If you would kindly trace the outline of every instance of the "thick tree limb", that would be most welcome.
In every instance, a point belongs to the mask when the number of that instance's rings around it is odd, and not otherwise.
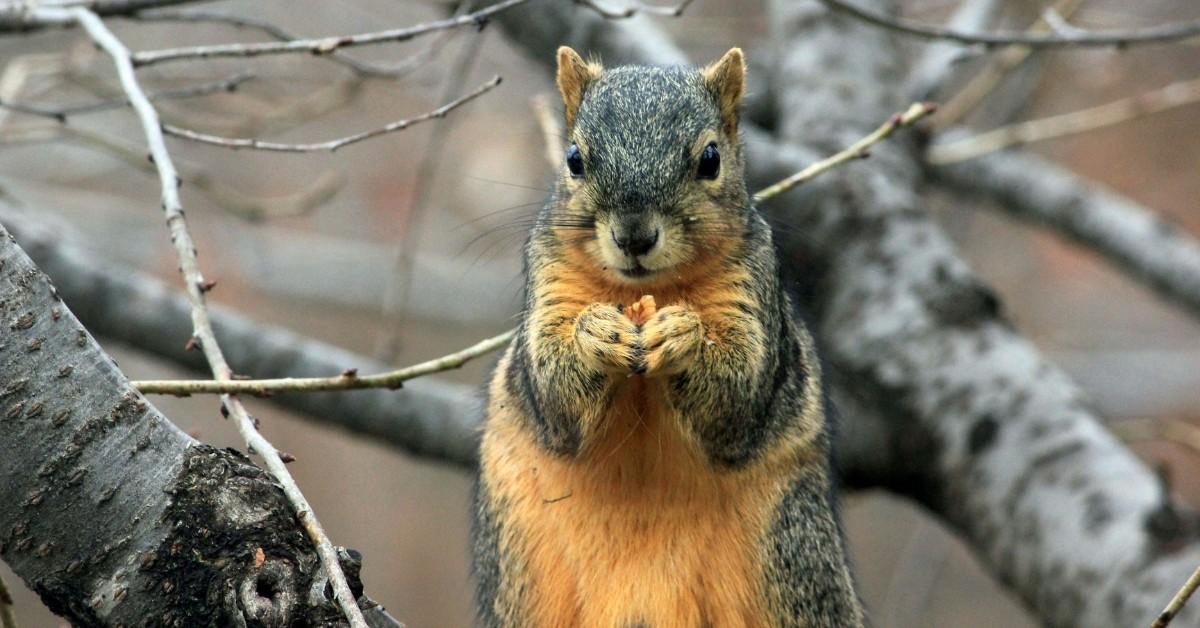
[[[996,200],[1001,210],[1018,219],[1047,227],[1060,235],[1102,255],[1120,269],[1167,299],[1182,306],[1195,317],[1200,317],[1200,242],[1195,237],[1164,221],[1157,213],[1034,155],[1017,152],[1005,152],[966,162],[928,168],[931,179],[961,193]]]
[[[891,467],[883,478],[892,489],[915,498],[962,533],[989,570],[1021,596],[1048,626],[1112,627],[1148,624],[1200,560],[1200,548],[1191,512],[1183,514],[1161,496],[1157,478],[1100,424],[1075,386],[1002,319],[996,298],[969,270],[914,193],[920,181],[913,154],[890,144],[878,146],[872,160],[822,179],[811,201],[788,209],[809,236],[789,253],[803,260],[818,260],[815,302],[827,356],[857,399],[849,422],[860,420],[860,412],[876,415],[891,428]],[[782,139],[835,145],[869,127],[859,120],[878,115],[881,103],[900,98],[896,82],[878,84],[879,77],[898,76],[891,64],[898,54],[888,37],[851,19],[814,17],[810,6],[779,0],[771,4],[778,48],[785,51],[778,63]],[[824,79],[824,50],[841,49],[847,74],[837,86]],[[1154,525],[1166,512],[1190,521],[1163,529]],[[827,116],[836,109],[842,124],[830,124]],[[890,8],[887,2],[875,3],[881,12]],[[836,44],[854,40],[852,50]]]
[[[0,395],[0,478],[0,556],[56,612],[78,626],[139,625],[150,616],[166,625],[242,625],[255,621],[272,625],[325,625],[341,617],[340,609],[322,594],[328,578],[278,484],[239,453],[204,446],[181,432],[139,395],[62,302],[56,289],[0,226],[0,323],[4,329],[0,358],[5,370]],[[397,626],[380,608],[368,613],[374,626]],[[358,560],[342,554],[359,595]]]
[[[141,124],[150,155],[159,174],[161,191],[161,204],[190,302],[194,342],[202,352],[214,377],[219,380],[232,379],[232,373],[216,338],[207,309],[205,293],[213,287],[201,275],[195,246],[187,226],[179,193],[180,178],[166,148],[159,116],[137,80],[130,52],[96,14],[84,8],[41,9],[34,12],[48,21],[55,19],[78,24],[113,60],[122,88]],[[336,550],[305,497],[292,477],[278,451],[258,430],[254,420],[234,395],[222,395],[222,407],[233,421],[248,448],[258,454],[269,472],[279,484],[290,502],[301,525],[313,543],[336,600],[352,628],[367,628],[366,622],[340,565]]]

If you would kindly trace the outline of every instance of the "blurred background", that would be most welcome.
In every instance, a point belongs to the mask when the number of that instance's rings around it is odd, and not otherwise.
[[[450,31],[403,44],[352,49],[347,54],[360,61],[411,69],[399,80],[361,80],[340,64],[306,55],[164,64],[139,71],[145,85],[161,91],[251,73],[235,92],[159,102],[165,121],[211,133],[292,142],[327,140],[428,111],[499,74],[504,84],[445,118],[329,153],[284,154],[238,151],[169,139],[184,180],[183,199],[206,275],[221,282],[210,299],[249,316],[401,365],[449,353],[512,326],[520,301],[520,250],[527,218],[544,199],[551,173],[529,95],[554,92],[549,71],[511,45],[498,28]],[[1100,410],[1151,464],[1166,463],[1186,501],[1200,506],[1200,484],[1190,481],[1200,469],[1200,327],[1088,253],[968,202],[931,190],[939,217],[981,276],[997,289],[1011,318],[1048,356],[1074,376]],[[335,542],[363,551],[366,591],[411,627],[468,626],[473,616],[467,554],[469,478],[459,470],[406,457],[388,448],[312,422],[259,399],[246,400],[268,438],[299,459],[290,467]],[[0,202],[32,215],[62,218],[96,253],[180,284],[158,201],[158,189],[135,118],[127,109],[70,117],[68,124],[0,108]],[[847,527],[863,594],[881,628],[928,626],[1033,626],[1024,609],[977,567],[971,554],[939,524],[902,500],[873,492],[846,495]],[[1200,235],[1200,106],[1193,105],[1082,135],[1038,144],[1031,149],[1151,207],[1189,231]],[[970,122],[979,128],[1086,107],[1200,76],[1200,48],[1192,44],[1049,52],[1037,56],[1036,71],[1019,72]],[[111,62],[77,31],[50,31],[0,38],[0,101],[62,106],[117,97]],[[403,26],[446,15],[443,4],[384,0],[317,2],[241,1],[218,2],[213,8],[267,20],[300,36],[343,34]],[[758,2],[696,1],[681,18],[654,18],[700,64],[739,44],[753,58],[770,29]],[[257,31],[212,24],[110,20],[118,35],[135,50],[265,38]],[[1072,23],[1095,28],[1130,28],[1200,16],[1200,5],[1181,0],[1088,0]],[[220,419],[216,398],[155,398],[153,402],[187,431],[215,445],[241,447],[231,425]],[[101,338],[131,379],[195,375]],[[15,591],[16,612],[24,627],[60,625],[2,565],[0,573]],[[1024,0],[1006,3],[997,25],[1023,29],[1046,3]],[[956,1],[910,0],[904,14],[934,23],[946,19]],[[1177,421],[1193,444],[1144,437],[1146,421]],[[444,378],[481,385],[490,362],[484,359]]]

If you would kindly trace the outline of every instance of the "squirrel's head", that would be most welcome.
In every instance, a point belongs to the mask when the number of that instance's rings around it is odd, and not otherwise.
[[[749,206],[737,127],[745,70],[741,49],[733,48],[717,62],[702,69],[628,66],[605,70],[597,62],[586,62],[570,47],[559,48],[557,82],[564,100],[566,123],[565,151],[557,192],[558,199],[548,219],[550,225],[583,232],[585,237],[570,238],[589,260],[621,283],[646,283],[681,275],[682,268],[699,260],[723,255],[743,231]]]

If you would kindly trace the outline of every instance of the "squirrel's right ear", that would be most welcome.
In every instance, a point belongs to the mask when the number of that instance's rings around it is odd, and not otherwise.
[[[729,50],[721,59],[702,70],[703,79],[710,90],[716,96],[724,129],[730,136],[736,136],[737,131],[739,110],[744,90],[745,64],[742,50],[736,47]]]
[[[567,46],[561,46],[557,52],[557,84],[563,98],[566,112],[566,126],[569,131],[573,126],[587,86],[599,77],[603,70],[602,66],[598,63],[588,63],[574,50]]]

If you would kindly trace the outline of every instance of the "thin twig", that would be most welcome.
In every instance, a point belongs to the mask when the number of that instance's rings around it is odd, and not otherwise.
[[[129,50],[106,26],[96,14],[84,8],[37,8],[33,12],[46,20],[56,19],[63,23],[78,23],[94,41],[111,56],[117,69],[120,82],[141,122],[151,156],[158,170],[162,192],[162,204],[190,301],[194,337],[217,380],[230,380],[232,372],[216,340],[207,308],[205,294],[212,286],[204,280],[199,268],[195,246],[185,221],[178,189],[179,179],[166,146],[158,114],[138,82]],[[297,518],[313,541],[322,566],[332,586],[334,597],[353,628],[368,628],[341,568],[336,551],[303,494],[288,471],[277,449],[258,432],[253,419],[235,396],[225,395],[221,400],[248,447],[261,456],[269,471],[279,484],[295,509]]]
[[[13,600],[5,582],[0,576],[0,628],[18,628],[18,626],[13,609]]]
[[[931,119],[930,124],[934,133],[952,127],[978,106],[1007,75],[1026,61],[1034,51],[1032,47],[1021,45],[1014,45],[1006,48],[981,70],[977,73],[959,90],[939,107],[938,114]],[[1051,7],[1058,15],[1068,18],[1082,5],[1082,0],[1059,0]],[[1042,16],[1028,30],[1037,33],[1046,32],[1051,29]]]
[[[50,118],[60,122],[65,122],[69,116],[94,113],[125,107],[129,105],[129,98],[116,98],[96,102],[57,107],[30,103],[0,102],[0,106],[13,111]],[[147,98],[152,101],[175,99],[193,98],[220,92],[233,92],[244,83],[255,78],[254,74],[242,72],[223,79],[175,89],[162,90],[147,94]]]
[[[216,11],[194,10],[163,11],[141,12],[131,17],[143,21],[206,23],[216,23],[257,30],[279,41],[293,41],[300,38],[273,23],[263,19]],[[440,39],[435,44],[422,50],[399,63],[388,66],[377,65],[359,60],[340,51],[332,53],[328,58],[346,67],[362,77],[394,79],[403,77],[422,66],[444,41]]]
[[[849,15],[866,23],[891,30],[927,39],[951,41],[967,45],[987,45],[991,46],[1017,44],[1038,48],[1072,46],[1121,46],[1178,41],[1200,35],[1200,20],[1132,30],[1116,30],[1100,32],[1082,30],[1068,35],[1017,31],[982,33],[970,33],[891,16],[858,7],[842,0],[820,0],[827,8]]]
[[[493,89],[501,83],[501,76],[496,76],[469,93],[436,109],[416,117],[396,121],[381,127],[332,140],[314,143],[294,144],[264,141],[252,138],[230,138],[207,134],[171,125],[163,125],[162,130],[168,135],[184,139],[235,149],[250,149],[277,152],[308,152],[335,151],[345,146],[390,133],[403,130],[414,124],[432,119],[444,117],[447,113]]]
[[[320,55],[332,53],[342,48],[354,46],[406,41],[436,31],[470,25],[483,26],[492,15],[525,3],[530,0],[506,0],[472,13],[404,28],[340,36],[333,36],[314,39],[300,39],[282,42],[247,43],[184,47],[169,49],[138,52],[133,55],[134,65],[141,67],[163,62],[184,59],[204,59],[222,57],[243,57],[304,52]]]
[[[175,395],[244,393],[262,396],[280,392],[302,391],[307,392],[370,389],[375,388],[398,389],[402,387],[403,382],[417,377],[459,368],[470,361],[507,346],[516,330],[510,330],[499,335],[484,340],[458,352],[404,368],[385,373],[361,376],[351,369],[337,376],[320,378],[287,378],[252,380],[152,380],[131,382],[142,394],[170,394]]]
[[[1200,566],[1196,569],[1172,599],[1160,615],[1155,619],[1150,628],[1166,628],[1181,610],[1188,600],[1200,586]]]
[[[801,184],[825,172],[846,162],[868,157],[870,147],[889,137],[898,129],[910,126],[936,111],[936,103],[913,103],[906,111],[896,114],[872,133],[837,154],[817,162],[755,194],[753,198],[754,202],[759,203],[784,193]]]
[[[306,391],[358,390],[376,388],[398,388],[406,380],[459,367],[466,362],[507,346],[516,330],[509,330],[503,334],[487,339],[456,353],[387,373],[360,377],[353,369],[335,377],[315,378],[293,378],[234,380],[230,378],[218,378],[214,380],[157,380],[132,382],[143,394],[173,394],[177,395],[245,393],[263,395],[281,392]],[[874,132],[846,149],[805,169],[800,172],[757,193],[754,198],[759,201],[774,197],[843,163],[866,156],[867,149],[891,135],[897,129],[911,125],[933,112],[936,107],[931,103],[915,103],[904,113],[895,115]]]
[[[1156,90],[1078,111],[1017,123],[954,141],[930,146],[927,155],[928,162],[939,165],[964,161],[1013,146],[1095,130],[1200,101],[1200,78],[1171,84]]]

